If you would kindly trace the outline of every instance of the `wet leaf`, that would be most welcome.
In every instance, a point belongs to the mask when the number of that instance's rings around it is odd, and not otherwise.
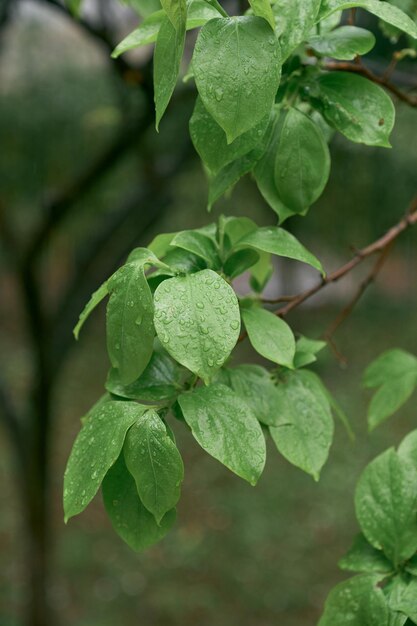
[[[64,505],[65,521],[83,511],[95,495],[106,473],[116,460],[121,452],[127,431],[147,408],[131,402],[108,401],[97,405],[89,414],[87,421],[80,431],[75,441],[66,467],[64,479]]]
[[[233,472],[253,485],[257,482],[264,468],[266,453],[265,441],[260,424],[249,406],[230,389],[222,384],[214,384],[207,387],[196,388],[191,392],[181,395],[178,400],[186,421],[192,430],[193,435],[204,450],[227,467]]]
[[[232,288],[217,274],[211,270],[205,270],[193,274],[165,280],[155,291],[155,328],[161,343],[174,359],[208,382],[229,356],[238,339],[240,330],[240,314],[237,298]]]

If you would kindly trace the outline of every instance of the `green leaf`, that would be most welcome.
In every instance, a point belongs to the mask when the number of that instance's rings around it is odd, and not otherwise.
[[[143,263],[134,263],[125,264],[108,280],[108,287],[110,298],[107,307],[107,347],[111,363],[114,368],[118,369],[121,382],[125,384],[132,383],[140,376],[148,364],[153,351],[154,330],[153,321],[153,306],[152,295],[145,276]]]
[[[270,374],[265,368],[257,365],[241,365],[235,368],[222,369],[219,373],[218,381],[232,388],[238,397],[244,400],[253,412],[259,421],[268,426],[275,426],[279,420],[277,413],[277,391]]]
[[[85,424],[81,429],[74,443],[66,468],[64,478],[64,505],[65,521],[83,511],[96,494],[105,474],[117,459],[121,451],[127,431],[138,418],[142,415],[146,408],[135,403],[116,401],[108,401],[97,405],[91,411]]]
[[[185,29],[187,14],[187,5],[186,0],[161,0],[161,4],[169,19],[172,25],[175,29],[181,33],[181,37],[185,33]]]
[[[338,60],[352,60],[359,55],[364,55],[370,51],[375,46],[376,40],[372,32],[365,29],[354,26],[347,25],[321,35],[310,37],[307,43],[308,47],[312,48],[317,54],[334,58]]]
[[[243,237],[236,246],[240,248],[249,247],[279,256],[297,260],[308,264],[324,274],[323,268],[319,260],[302,245],[294,236],[284,229],[277,227],[261,227],[251,232]]]
[[[278,397],[276,412],[279,423],[276,427],[270,427],[270,433],[280,453],[291,463],[314,477],[315,481],[319,479],[321,469],[327,460],[333,436],[334,429],[330,406],[327,398],[318,382],[306,369],[287,373],[285,380],[278,383],[277,387]]]
[[[184,468],[180,453],[168,434],[166,427],[156,411],[150,410],[144,413],[128,431],[123,449],[127,468],[134,478],[140,499],[144,505],[154,516],[156,521],[159,525],[164,515],[176,505],[180,497],[181,486],[184,476]]]
[[[155,293],[155,328],[162,345],[177,361],[208,382],[229,356],[238,339],[240,330],[240,314],[237,298],[232,288],[217,274],[211,270],[204,270],[194,274],[172,278],[161,283]]]
[[[197,231],[189,230],[187,231],[183,231],[175,235],[171,242],[171,246],[175,246],[186,250],[207,261],[208,264],[214,269],[218,269],[220,264],[217,247],[211,238]]]
[[[160,28],[157,39],[154,54],[154,94],[156,114],[156,128],[158,129],[160,121],[168,105],[175,87],[179,73],[185,42],[186,26],[185,22],[181,25],[174,26],[170,19],[165,18]]]
[[[368,409],[368,423],[371,430],[393,414],[406,402],[417,387],[417,359],[413,356],[404,351],[395,349],[384,353],[369,366],[365,372],[363,382],[365,387],[380,387],[372,399]]]
[[[221,196],[238,182],[243,176],[251,171],[263,153],[263,146],[259,146],[242,157],[228,164],[213,177],[210,180],[208,204],[208,210],[210,211],[213,205]]]
[[[275,170],[275,163],[277,155],[282,124],[282,117],[278,108],[274,107],[272,113],[269,127],[266,133],[267,142],[263,156],[257,163],[254,169],[254,175],[259,190],[266,201],[277,214],[281,222],[293,214],[283,203],[279,196],[276,185]]]
[[[292,107],[286,115],[281,130],[278,149],[275,161],[275,182],[278,195],[285,206],[291,211],[297,213],[303,213],[320,197],[328,181],[330,170],[330,156],[328,147],[320,128],[310,117]]]
[[[114,395],[124,398],[145,402],[158,403],[175,398],[181,390],[184,370],[177,362],[173,360],[169,354],[157,342],[150,361],[143,373],[138,379],[129,385],[123,385],[120,380],[117,370],[113,369],[110,370],[106,384],[107,391]]]
[[[174,248],[165,255],[164,260],[176,273],[183,273],[185,274],[199,271],[207,267],[207,263],[200,257],[181,248]]]
[[[282,57],[284,62],[289,56],[307,37],[316,20],[320,8],[321,0],[279,0],[279,2],[275,2],[273,8],[276,18],[277,27],[276,31],[282,48]]]
[[[226,133],[228,143],[257,125],[271,110],[280,80],[281,66],[279,44],[270,27],[262,18],[251,16],[215,19],[204,25],[199,34],[195,47],[193,58],[193,68],[198,91],[207,110]]]
[[[318,88],[318,104],[321,112],[328,123],[352,141],[372,146],[391,147],[389,137],[394,125],[395,117],[395,109],[391,99],[382,88],[365,78],[346,72],[332,72],[320,76],[315,84]]]
[[[317,626],[389,626],[389,612],[383,592],[378,586],[380,576],[366,574],[354,577],[337,585],[330,593],[326,601],[324,613]]]
[[[99,287],[99,289],[94,292],[79,317],[79,320],[73,331],[74,336],[76,340],[78,340],[81,329],[89,316],[96,307],[109,293],[108,288],[107,281]]]
[[[320,7],[319,19],[325,18],[335,11],[358,7],[366,10],[378,17],[383,21],[393,26],[406,33],[412,37],[417,39],[417,25],[411,18],[398,8],[392,5],[388,2],[384,2],[380,0],[362,0],[350,2],[345,0],[323,0]]]
[[[232,250],[233,250],[240,239],[250,232],[257,229],[256,223],[251,219],[244,217],[237,218],[235,217],[227,217],[221,216],[219,223],[219,232],[222,250],[224,254],[228,254]]]
[[[78,16],[80,12],[83,1],[84,0],[66,0],[66,3],[69,9],[74,16]]]
[[[275,32],[275,18],[269,0],[249,0],[249,3],[253,11],[254,15],[258,16],[266,20]]]
[[[247,270],[255,265],[260,260],[260,255],[252,249],[244,249],[236,252],[229,256],[223,266],[224,272],[231,280],[242,274]]]
[[[193,144],[201,159],[213,175],[217,174],[223,168],[230,163],[244,156],[256,147],[261,141],[268,127],[269,118],[267,114],[255,127],[241,135],[231,143],[227,143],[225,132],[207,111],[200,97],[197,97],[196,104],[190,122],[190,132]]]
[[[233,472],[254,486],[262,473],[265,464],[266,452],[265,440],[259,423],[249,406],[230,389],[222,384],[216,384],[205,387],[196,388],[191,392],[181,395],[178,400],[186,421],[192,430],[193,436],[204,450],[227,467]]]
[[[295,339],[291,329],[286,322],[270,312],[259,307],[254,306],[249,308],[242,308],[241,315],[247,331],[250,343],[257,352],[264,357],[278,364],[289,368],[293,368],[293,361],[295,353]]]
[[[251,288],[258,293],[262,293],[273,274],[273,267],[271,257],[269,253],[258,251],[259,257],[259,261],[255,265],[251,267],[250,272],[251,276],[250,281]]]
[[[159,0],[124,0],[125,3],[129,5],[141,16],[146,17],[160,9],[160,4]]]
[[[393,566],[380,550],[377,550],[367,542],[363,534],[359,534],[355,539],[353,544],[344,557],[340,560],[338,564],[341,569],[361,573],[366,573],[389,574],[393,572]]]
[[[147,248],[160,259],[163,259],[170,250],[172,250],[171,243],[172,240],[177,233],[176,232],[172,233],[168,233],[158,234],[150,243]]]
[[[322,350],[326,347],[326,342],[319,340],[315,340],[302,336],[300,336],[296,344],[296,351],[294,359],[294,368],[300,368],[317,361],[316,354]]]
[[[414,430],[407,435],[403,440],[400,445],[398,449],[398,453],[400,457],[405,459],[413,464],[417,470],[417,430]]]
[[[165,11],[161,10],[157,11],[149,15],[142,21],[140,25],[118,44],[112,54],[112,58],[117,58],[122,54],[132,49],[155,42],[157,39],[158,33],[166,15]],[[186,26],[186,30],[191,30],[201,26],[211,19],[219,16],[219,11],[217,10],[204,0],[194,0],[188,4],[188,12]],[[160,6],[159,0],[157,5]]]
[[[398,349],[393,349],[383,353],[369,365],[365,371],[363,378],[363,385],[368,388],[378,387],[385,384],[392,378],[399,379],[413,371],[417,371],[417,358],[405,351]]]
[[[172,527],[176,518],[176,513],[173,509],[165,515],[159,526],[156,522],[154,516],[146,509],[139,498],[134,480],[127,468],[122,454],[104,478],[102,488],[104,505],[116,533],[135,551],[142,551],[160,541]]]
[[[376,548],[383,551],[396,567],[404,560],[410,558],[417,549],[417,471],[410,462],[399,456],[392,447],[379,456],[367,466],[362,475],[356,488],[355,499],[356,514],[364,534],[368,541]]]
[[[409,582],[399,575],[394,579],[396,583],[394,591],[389,594],[389,605],[392,610],[400,612],[406,616],[415,624],[417,624],[417,578],[412,578]]]

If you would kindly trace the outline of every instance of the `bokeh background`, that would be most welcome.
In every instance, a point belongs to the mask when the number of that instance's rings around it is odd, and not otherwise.
[[[186,474],[177,526],[161,544],[141,555],[133,554],[113,533],[98,496],[85,513],[64,526],[61,503],[62,475],[81,417],[102,392],[108,366],[102,307],[89,321],[76,345],[71,330],[90,293],[116,268],[134,245],[144,245],[157,233],[205,224],[207,183],[199,162],[190,145],[187,126],[195,95],[192,83],[180,84],[158,135],[153,128],[150,47],[115,62],[110,59],[111,48],[138,22],[131,10],[114,0],[89,0],[77,22],[57,0],[0,0],[0,345],[0,474],[0,626],[213,626],[310,626],[316,623],[328,590],[345,575],[336,566],[357,531],[352,498],[356,480],[367,461],[417,425],[415,398],[398,415],[369,436],[366,427],[366,404],[370,396],[359,386],[364,367],[383,350],[395,345],[417,353],[416,231],[404,233],[378,280],[336,335],[337,347],[347,360],[342,365],[327,348],[316,367],[351,419],[358,438],[352,444],[339,424],[330,457],[318,484],[282,459],[270,444],[266,472],[254,490],[201,451],[179,424],[173,424],[185,460]],[[306,218],[292,218],[287,226],[332,269],[350,257],[352,248],[366,244],[399,220],[415,191],[417,180],[417,111],[399,105],[392,151],[353,145],[337,135],[332,142],[333,169],[328,189]],[[330,288],[291,316],[292,327],[309,336],[318,338],[353,292],[364,270],[360,269],[341,284]],[[263,225],[275,221],[249,177],[238,184],[231,197],[218,203],[214,212],[251,216]],[[294,293],[318,278],[308,271],[288,262],[277,266],[277,276],[268,287],[268,294]],[[402,62],[393,78],[406,89],[417,87],[417,62]],[[390,43],[382,37],[368,61],[377,70],[387,64],[393,51]],[[239,359],[255,359],[248,346],[240,347]],[[377,31],[377,24],[361,14],[360,19]]]

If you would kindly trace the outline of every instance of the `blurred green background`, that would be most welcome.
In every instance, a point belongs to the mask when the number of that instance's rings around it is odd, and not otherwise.
[[[0,227],[1,231],[0,318],[1,410],[10,405],[26,441],[20,460],[10,429],[2,424],[0,450],[0,626],[175,626],[193,624],[201,626],[310,626],[316,622],[329,589],[343,577],[336,564],[357,531],[352,500],[355,482],[367,461],[417,425],[414,399],[398,415],[369,436],[365,419],[369,394],[359,387],[363,368],[383,350],[394,346],[417,352],[416,311],[417,232],[407,232],[398,243],[377,282],[336,336],[337,347],[348,360],[342,367],[328,348],[316,368],[352,420],[358,438],[352,445],[339,423],[330,459],[318,484],[282,459],[269,442],[267,468],[256,489],[251,488],[202,452],[178,422],[173,424],[185,460],[186,476],[176,527],[161,544],[139,556],[131,552],[112,531],[98,496],[85,513],[64,526],[61,505],[62,476],[68,454],[83,414],[101,394],[108,367],[103,309],[89,321],[77,346],[70,332],[88,296],[135,245],[145,245],[155,233],[199,226],[206,222],[207,184],[199,162],[189,144],[187,125],[193,104],[193,85],[180,86],[157,136],[149,114],[149,50],[118,63],[109,60],[110,49],[135,23],[131,12],[112,1],[88,2],[82,21],[77,23],[54,0],[2,0],[0,7]],[[390,151],[354,145],[336,136],[332,143],[333,168],[329,187],[307,217],[290,220],[287,226],[333,270],[350,256],[352,246],[361,247],[399,220],[415,191],[417,179],[417,112],[400,105]],[[295,330],[317,338],[352,294],[363,269],[292,314],[290,321]],[[251,216],[264,225],[275,220],[250,179],[242,180],[229,198],[218,203],[214,212]],[[267,288],[270,295],[295,292],[317,280],[315,275],[288,263],[277,266],[278,278]],[[46,596],[52,617],[30,599],[39,570],[38,593],[42,595],[43,576],[32,553],[40,543],[50,562]],[[19,477],[21,463],[33,478],[33,501],[46,500],[34,519],[45,523],[40,531],[23,501],[29,496]],[[417,81],[415,64],[403,64],[395,77],[409,86]],[[381,42],[369,62],[379,64],[389,59],[389,44]],[[254,359],[247,345],[240,347],[240,359]]]

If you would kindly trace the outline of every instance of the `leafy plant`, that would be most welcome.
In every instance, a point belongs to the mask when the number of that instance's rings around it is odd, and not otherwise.
[[[66,519],[83,511],[102,484],[104,504],[116,532],[135,550],[141,550],[162,539],[174,522],[184,473],[183,463],[170,426],[172,418],[190,430],[196,441],[207,453],[254,486],[262,474],[266,457],[265,437],[271,436],[276,448],[288,461],[317,480],[330,452],[336,414],[350,431],[346,417],[319,377],[309,367],[325,344],[296,334],[284,319],[289,312],[328,284],[339,280],[370,255],[378,254],[378,260],[347,313],[377,274],[393,241],[417,220],[416,201],[396,227],[328,276],[318,258],[281,226],[291,215],[306,214],[325,188],[330,172],[329,140],[336,131],[355,143],[388,148],[396,111],[387,90],[414,106],[413,98],[363,65],[360,58],[376,44],[374,34],[353,24],[354,11],[362,8],[378,18],[388,36],[417,38],[417,25],[413,9],[400,10],[400,2],[324,0],[252,0],[245,15],[230,16],[216,0],[162,0],[162,9],[147,0],[129,2],[145,19],[114,49],[114,58],[133,48],[154,42],[154,88],[157,129],[172,97],[180,72],[187,30],[200,27],[188,73],[198,92],[190,124],[191,138],[209,179],[208,209],[242,177],[250,172],[265,200],[278,217],[279,226],[259,227],[249,218],[223,217],[203,228],[159,235],[145,248],[136,248],[121,267],[96,291],[81,314],[75,336],[96,306],[107,297],[107,345],[111,366],[104,395],[84,419],[65,472],[64,505]],[[359,573],[330,592],[320,625],[383,626],[404,624],[408,618],[417,623],[415,596],[417,569],[417,430],[397,448],[386,451],[366,467],[355,493],[356,514],[362,531],[340,566]],[[407,400],[417,385],[417,358],[400,350],[390,350],[369,366],[363,384],[378,389],[370,404],[368,419],[371,430],[392,414]],[[317,273],[317,285],[284,301],[275,311],[261,295],[274,270],[273,257],[282,257],[311,266]],[[269,368],[251,364],[233,366],[233,351],[247,337],[254,351],[270,363]],[[235,290],[234,279],[247,273],[251,291],[243,297]],[[342,10],[351,10],[349,25],[342,20]]]

